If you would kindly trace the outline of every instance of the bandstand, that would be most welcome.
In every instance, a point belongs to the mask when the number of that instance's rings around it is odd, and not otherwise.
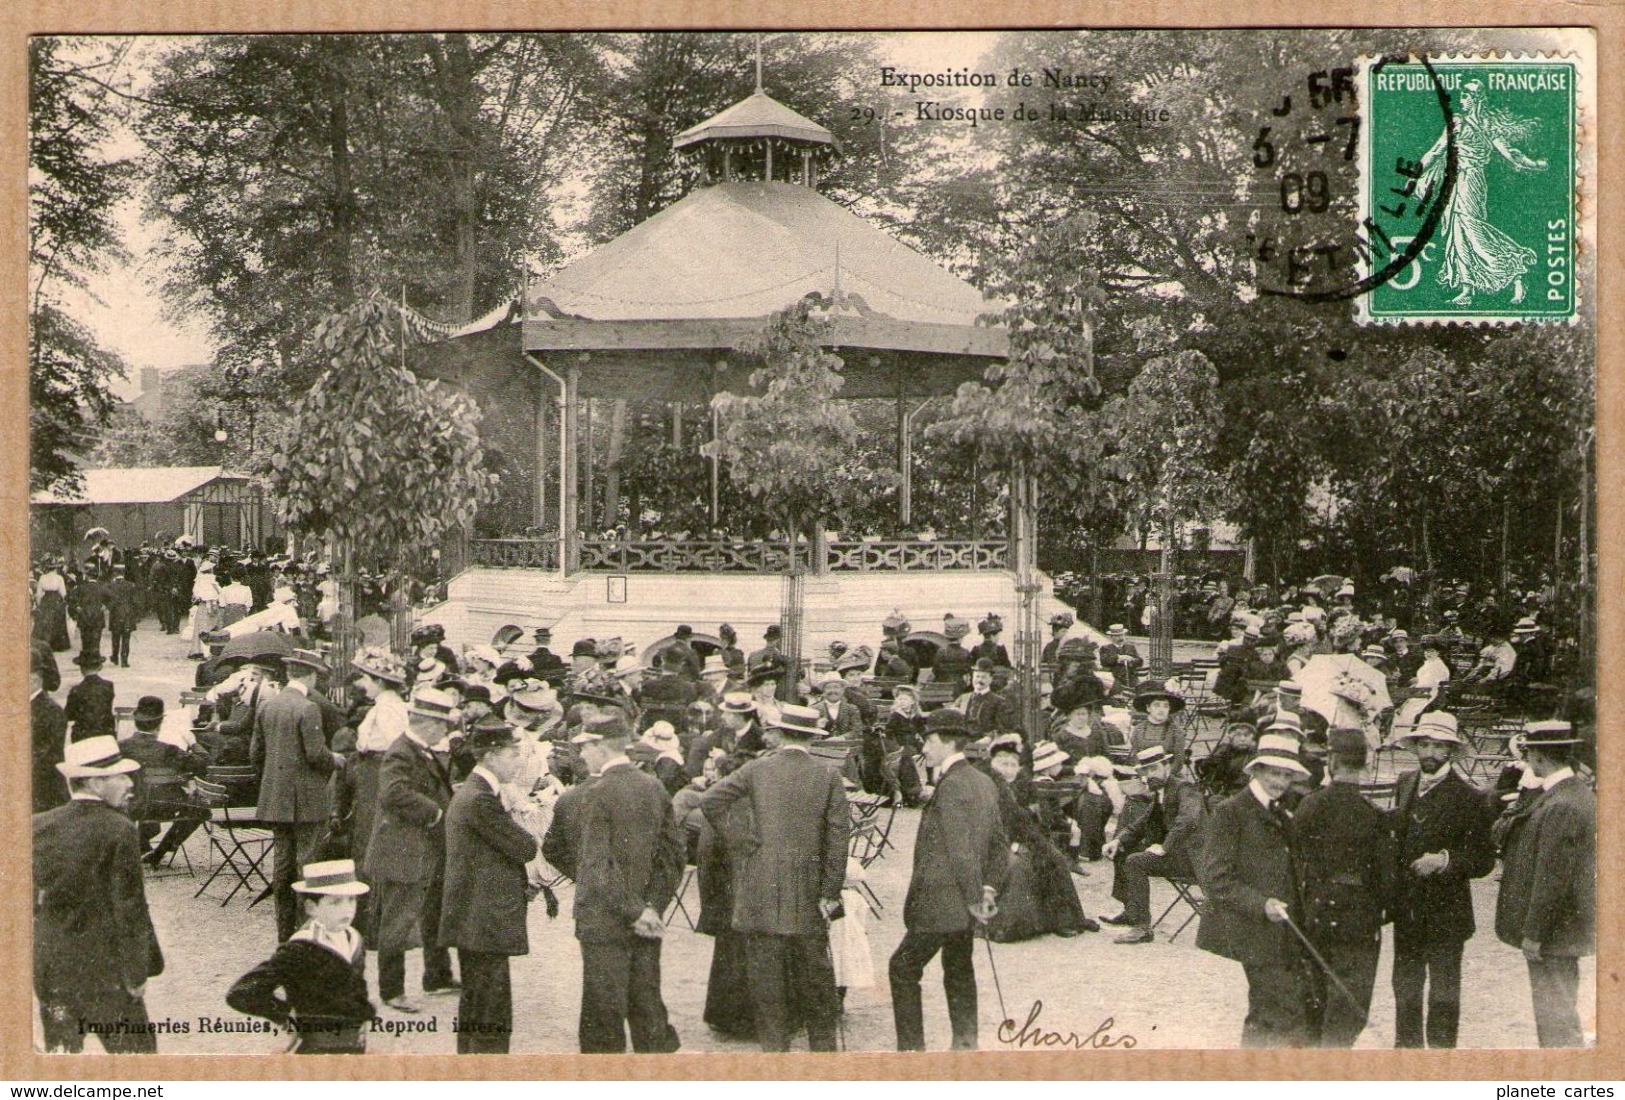
[[[556,639],[617,636],[645,645],[684,621],[704,631],[731,621],[748,650],[794,606],[802,652],[819,652],[831,640],[874,644],[894,607],[925,629],[950,611],[973,620],[995,610],[1015,629],[1006,639],[1017,654],[1027,633],[1036,658],[1038,621],[1062,607],[1033,561],[1031,501],[1016,487],[1007,537],[886,540],[825,537],[790,544],[727,538],[673,539],[604,538],[582,531],[580,474],[583,406],[591,398],[703,404],[720,392],[747,392],[751,366],[734,350],[762,330],[773,314],[811,295],[830,324],[833,351],[844,360],[842,399],[883,399],[896,403],[903,527],[909,522],[912,418],[923,400],[950,394],[1008,354],[1007,332],[977,320],[1002,305],[817,191],[819,174],[838,151],[832,133],[758,90],[752,96],[682,134],[673,143],[689,160],[695,183],[686,197],[526,290],[521,310],[424,350],[427,372],[463,385],[483,406],[487,438],[498,439],[513,468],[503,474],[528,505],[529,532],[472,541],[445,603],[427,613],[459,641],[483,641],[505,623],[551,625]]]

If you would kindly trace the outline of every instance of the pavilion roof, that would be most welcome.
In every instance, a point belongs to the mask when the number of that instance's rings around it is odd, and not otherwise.
[[[757,89],[754,94],[676,136],[673,140],[673,149],[680,149],[700,141],[769,137],[831,145],[838,144],[832,132]]]
[[[247,475],[227,472],[220,466],[199,467],[151,467],[88,469],[82,471],[83,491],[78,495],[47,490],[32,493],[31,504],[101,505],[170,503],[216,480],[248,482]]]
[[[978,316],[997,311],[1002,305],[857,215],[804,186],[779,182],[727,182],[697,189],[677,203],[529,288],[525,312],[527,320],[618,322],[726,320],[766,317],[811,293],[842,291],[850,310],[885,323],[902,322],[934,328],[975,326]],[[978,336],[992,335],[984,326]]]

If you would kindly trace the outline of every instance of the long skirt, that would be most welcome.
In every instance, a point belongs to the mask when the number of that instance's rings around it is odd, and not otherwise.
[[[34,623],[33,636],[46,642],[54,652],[65,652],[71,648],[65,601],[59,593],[47,592],[41,596]]]
[[[730,928],[716,933],[703,1015],[704,1023],[724,1035],[733,1038],[754,1039],[756,1035],[754,1013],[749,990],[746,944],[746,936]]]

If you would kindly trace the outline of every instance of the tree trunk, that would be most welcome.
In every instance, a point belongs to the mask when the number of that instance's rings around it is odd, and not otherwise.
[[[351,48],[339,35],[334,44],[334,63],[329,68],[327,91],[329,98],[327,141],[332,170],[332,191],[329,202],[332,231],[330,255],[331,277],[337,300],[335,307],[341,309],[349,306],[355,295],[353,244],[357,222],[357,208],[349,143],[348,88],[346,70]]]
[[[479,160],[478,118],[482,94],[475,81],[477,69],[466,33],[449,33],[442,41],[430,35],[428,49],[437,69],[439,105],[446,118],[450,134],[451,193],[450,200],[455,218],[455,263],[458,280],[448,305],[454,319],[465,323],[474,319],[478,265],[477,232],[480,213],[475,181]]]

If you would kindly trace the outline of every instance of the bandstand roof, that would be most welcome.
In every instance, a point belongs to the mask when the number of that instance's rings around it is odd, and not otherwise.
[[[707,120],[677,135],[672,142],[673,148],[678,149],[706,140],[733,140],[765,137],[832,145],[837,144],[833,134],[826,128],[806,118],[758,88],[754,94]]]
[[[848,356],[848,396],[950,392],[962,381],[980,378],[988,362],[1008,354],[1005,330],[975,322],[1003,306],[914,250],[808,187],[782,182],[726,182],[704,187],[530,288],[525,302],[524,347],[534,353],[588,352],[592,363],[583,376],[622,367],[695,359],[702,368],[759,332],[767,317],[812,293],[838,301],[831,317],[837,347],[870,350],[869,356]],[[690,354],[648,356],[653,351]]]

